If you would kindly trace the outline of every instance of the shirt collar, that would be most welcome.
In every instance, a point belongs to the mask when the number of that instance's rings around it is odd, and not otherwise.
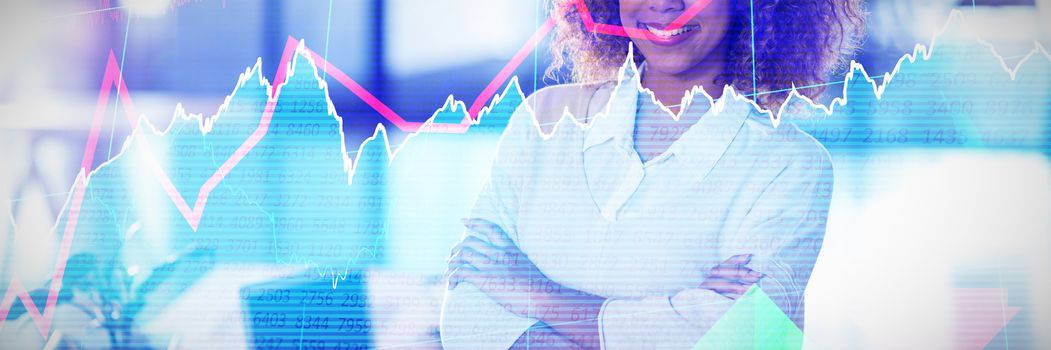
[[[635,67],[635,63],[629,63],[624,67],[619,75],[619,80],[611,93],[609,101],[605,111],[597,114],[590,124],[583,146],[584,151],[592,147],[612,140],[623,145],[629,145],[633,134],[638,100],[638,93],[641,87],[640,78],[641,74]]]
[[[751,103],[740,99],[731,87],[726,86],[720,100],[711,104],[707,112],[675,142],[670,146],[667,152],[674,155],[686,169],[687,173],[702,178],[710,172],[727,151],[730,145],[734,141],[745,122],[755,111]],[[708,101],[697,101],[694,103],[708,103]]]
[[[702,117],[670,146],[667,153],[676,157],[686,167],[689,174],[696,174],[701,177],[706,176],[726,151],[753,110],[750,103],[740,100],[731,87],[726,86],[720,100],[711,104]],[[606,142],[612,141],[623,147],[630,148],[634,132],[635,120],[641,88],[641,75],[645,68],[645,62],[638,69],[631,63],[621,70],[618,82],[611,94],[610,100],[605,113],[598,113],[590,123],[589,130],[584,140],[583,151]],[[687,102],[683,107],[686,113],[698,103],[708,103],[703,96],[694,95],[700,100]]]

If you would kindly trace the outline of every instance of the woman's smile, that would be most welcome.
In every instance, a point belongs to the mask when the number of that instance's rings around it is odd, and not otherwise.
[[[645,30],[647,40],[655,44],[663,46],[669,46],[676,45],[685,41],[700,31],[701,26],[696,24],[688,24],[675,29],[664,29],[669,26],[655,23],[649,23],[639,21],[638,27]]]
[[[658,100],[667,105],[679,103],[685,92],[696,86],[711,88],[710,96],[718,98],[722,87],[713,80],[721,73],[728,50],[725,39],[730,28],[731,19],[734,14],[730,0],[713,0],[702,10],[692,15],[685,15],[688,1],[620,0],[618,13],[621,23],[643,34],[630,38],[645,61],[647,66],[642,83],[645,87],[654,91]]]

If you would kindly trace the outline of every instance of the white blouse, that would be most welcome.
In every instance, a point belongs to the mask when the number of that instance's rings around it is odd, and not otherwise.
[[[501,141],[489,180],[470,216],[496,222],[545,275],[564,286],[607,298],[600,315],[600,335],[603,348],[688,348],[694,345],[735,302],[712,291],[698,288],[712,267],[735,254],[755,254],[749,266],[766,275],[758,285],[798,327],[803,327],[803,294],[822,243],[832,187],[832,167],[828,153],[817,141],[787,122],[775,128],[768,116],[757,112],[754,105],[728,88],[716,104],[697,88],[693,102],[683,106],[683,113],[703,113],[702,117],[661,155],[643,163],[632,145],[639,96],[652,97],[640,87],[639,73],[632,67],[622,70],[619,84],[553,86],[536,92],[514,114]],[[441,323],[442,345],[449,349],[507,349],[536,321],[509,313],[474,286],[463,282],[445,295]],[[573,116],[586,120],[587,124],[578,123]]]

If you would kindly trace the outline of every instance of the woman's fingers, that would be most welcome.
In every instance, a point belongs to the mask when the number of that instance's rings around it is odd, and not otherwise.
[[[450,258],[447,268],[443,274],[443,279],[448,279],[454,271],[458,268],[462,266],[467,266],[470,268],[477,270],[477,267],[472,264],[465,259],[459,253]]]
[[[708,278],[700,287],[704,289],[708,289],[729,297],[730,296],[739,297],[745,293],[751,286],[751,284],[743,284],[730,280],[715,278]]]
[[[707,278],[703,284],[702,282],[701,288],[706,289],[722,291],[739,291],[743,292],[750,288],[751,284],[745,284],[739,283],[735,281],[717,278]]]
[[[708,277],[714,277],[732,280],[738,280],[742,282],[753,283],[758,282],[763,276],[763,274],[748,267],[743,265],[730,265],[722,264],[712,268]]]
[[[729,258],[719,264],[736,265],[744,265],[748,264],[751,260],[754,254],[739,254],[741,255],[736,255]]]
[[[504,249],[503,249],[477,237],[469,237],[462,242],[463,246],[471,248],[480,253],[492,259],[495,259],[504,254]]]
[[[753,254],[743,254],[733,256],[712,268],[709,275],[701,285],[701,288],[711,290],[731,299],[738,299],[750,288],[765,275],[746,266],[752,260]]]
[[[448,289],[451,290],[455,288],[459,283],[473,279],[481,276],[480,272],[473,266],[469,264],[462,264],[448,271],[446,278],[448,282]]]
[[[748,284],[757,282],[765,275],[746,266],[752,259],[753,254],[742,254],[733,256],[712,268],[709,273],[709,277],[718,278],[736,281],[743,284]]]
[[[450,256],[448,259],[450,263],[459,255],[464,255],[464,250],[471,249],[473,254],[484,256],[491,260],[494,260],[500,257],[505,252],[503,250],[493,246],[486,242],[476,237],[468,237],[458,244],[453,248]]]
[[[448,261],[450,270],[460,264],[471,264],[476,270],[483,271],[493,271],[502,269],[509,270],[514,270],[514,266],[507,266],[505,262],[501,259],[501,255],[498,250],[492,250],[484,253],[470,246],[464,246]]]
[[[493,245],[503,247],[511,246],[514,244],[500,226],[487,220],[475,218],[463,219],[462,221],[465,227],[471,231],[485,235]]]

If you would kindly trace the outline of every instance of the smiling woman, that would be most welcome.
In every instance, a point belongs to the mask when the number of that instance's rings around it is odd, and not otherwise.
[[[840,53],[851,50],[861,20],[859,5],[855,0],[711,0],[703,10],[679,20],[692,4],[682,0],[583,0],[595,22],[624,27],[629,36],[598,34],[586,30],[578,0],[554,1],[557,23],[552,74],[569,71],[575,83],[539,89],[515,112],[504,134],[488,182],[472,210],[464,238],[451,252],[447,274],[449,290],[442,307],[441,336],[445,348],[690,348],[710,331],[748,290],[759,286],[795,327],[804,328],[803,295],[821,247],[832,189],[832,165],[828,154],[818,142],[788,122],[777,127],[750,103],[723,91],[726,85],[745,92],[806,85],[819,81],[844,59]],[[785,94],[762,94],[757,104],[771,110],[783,101]],[[587,127],[553,127],[567,112]]]

